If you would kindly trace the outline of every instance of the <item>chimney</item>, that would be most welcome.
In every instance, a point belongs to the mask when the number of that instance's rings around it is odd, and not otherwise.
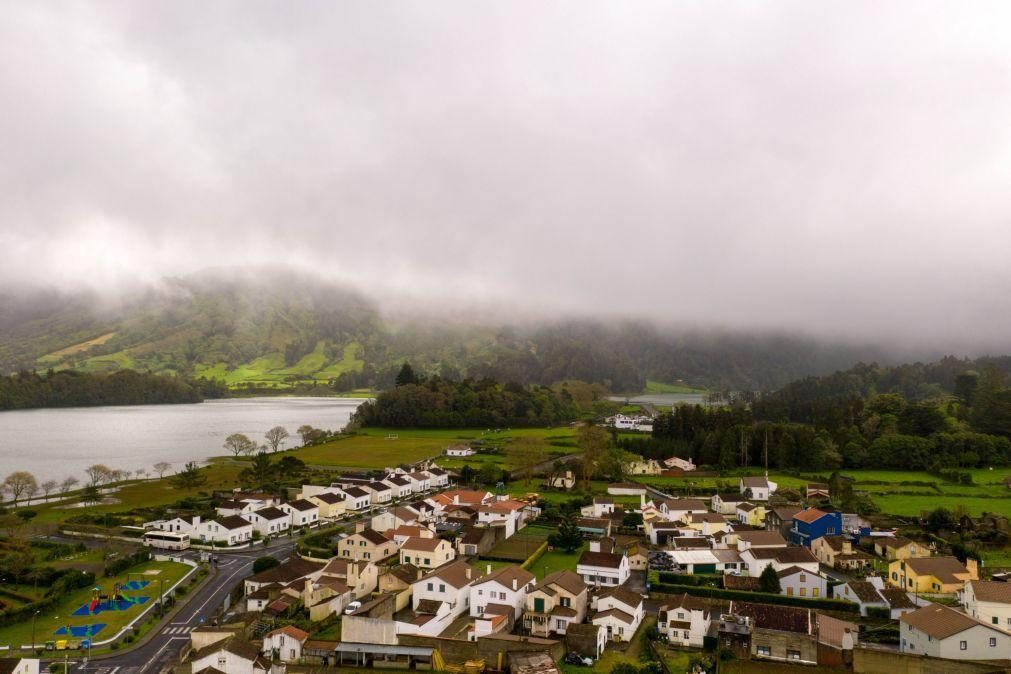
[[[592,540],[589,544],[589,550],[592,552],[601,552],[600,540]]]
[[[512,588],[515,592],[518,588],[517,583],[517,579],[513,577],[512,582]]]
[[[469,582],[470,581],[472,577],[472,569],[469,564],[468,566],[467,564],[465,574],[466,572],[466,578]]]
[[[486,567],[486,574],[490,575],[492,571],[492,566],[489,564],[487,564]]]
[[[355,525],[355,533],[359,533],[363,532],[366,528],[366,524],[363,520],[359,520]]]
[[[454,494],[453,500],[453,504],[455,505],[459,505],[460,501],[459,500],[459,494]]]
[[[967,558],[965,564],[968,571],[971,580],[978,580],[979,577],[978,572],[978,564],[976,560],[972,558]]]
[[[640,496],[640,509],[644,508],[646,504],[646,500],[645,493],[641,493]]]
[[[201,522],[201,517],[199,516],[194,516],[192,520],[192,526],[195,527],[199,526]]]

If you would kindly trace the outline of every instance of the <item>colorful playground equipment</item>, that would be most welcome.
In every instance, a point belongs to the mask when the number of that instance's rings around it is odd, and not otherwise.
[[[110,594],[102,594],[100,586],[93,588],[91,600],[74,611],[72,615],[77,616],[96,615],[104,611],[118,611],[127,610],[133,606],[143,604],[151,599],[147,596],[128,596],[123,594],[123,590],[130,590],[141,589],[147,585],[148,581],[132,581],[122,585],[116,582]]]

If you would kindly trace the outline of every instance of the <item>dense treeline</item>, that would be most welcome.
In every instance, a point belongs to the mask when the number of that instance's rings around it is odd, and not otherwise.
[[[109,374],[94,374],[68,371],[42,373],[26,372],[0,378],[0,409],[22,409],[52,407],[185,403],[201,402],[205,397],[225,397],[228,391],[223,385],[209,381],[190,382],[177,378],[125,370]]]
[[[901,391],[906,372],[927,372],[926,365],[884,369],[861,365],[850,371],[823,378],[808,378],[750,402],[723,407],[680,406],[656,419],[652,439],[634,448],[656,459],[674,452],[689,455],[699,464],[729,468],[765,464],[778,469],[893,468],[935,470],[992,466],[1011,463],[1011,391],[1004,385],[1004,376],[994,363],[988,363],[982,373],[966,371],[951,375],[950,384],[955,394],[926,400],[908,399]]]
[[[380,394],[373,400],[360,405],[355,415],[355,421],[365,426],[381,426],[403,428],[425,428],[547,426],[568,421],[576,417],[578,410],[571,397],[544,387],[528,388],[518,384],[501,384],[490,379],[454,381],[435,376],[427,379],[415,377],[409,366],[405,365],[397,379],[395,387]]]

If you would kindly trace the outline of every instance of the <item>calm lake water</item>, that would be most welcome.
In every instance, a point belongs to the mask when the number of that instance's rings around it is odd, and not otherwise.
[[[0,411],[0,479],[13,470],[29,470],[42,482],[47,479],[62,480],[70,475],[85,480],[84,469],[91,464],[100,463],[122,470],[152,469],[154,462],[165,461],[171,463],[174,470],[187,462],[227,454],[222,445],[230,433],[242,433],[263,444],[266,430],[278,425],[284,426],[292,436],[285,446],[294,446],[298,441],[296,429],[303,424],[334,431],[342,429],[363,399],[301,397],[278,397],[213,400],[197,404],[127,406]]]
[[[705,404],[705,394],[645,394],[629,397],[613,396],[608,399],[616,402],[634,404],[639,404],[644,403],[656,406],[671,406],[684,403],[691,404]]]

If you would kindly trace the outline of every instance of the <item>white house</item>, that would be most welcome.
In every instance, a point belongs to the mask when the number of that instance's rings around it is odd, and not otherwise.
[[[816,575],[819,571],[819,563],[809,549],[802,547],[784,547],[782,548],[748,548],[738,552],[748,576],[756,577],[760,576],[765,567],[771,565],[777,573],[794,566]]]
[[[412,492],[416,494],[428,491],[431,486],[431,479],[427,472],[423,471],[417,471],[415,472],[405,474],[404,477],[411,482]]]
[[[444,451],[447,457],[468,457],[473,455],[477,452],[467,445],[460,444],[448,447]]]
[[[900,617],[900,648],[902,653],[958,660],[1002,660],[1011,658],[1011,634],[996,626],[978,620],[952,608],[938,604],[929,604]]]
[[[699,499],[693,499],[689,498],[683,499],[662,499],[658,505],[659,510],[666,519],[670,521],[687,521],[692,514],[700,514],[707,513],[709,510],[705,502]]]
[[[615,429],[622,430],[632,430],[646,432],[652,432],[653,426],[653,421],[651,417],[645,415],[629,416],[619,413],[609,420],[611,424]]]
[[[192,656],[191,665],[191,671],[196,674],[205,670],[214,670],[231,674],[266,674],[271,671],[270,661],[263,657],[256,647],[248,643],[235,638],[230,638],[222,642],[216,642],[198,651]]]
[[[343,489],[346,496],[347,510],[352,511],[361,511],[369,509],[371,505],[371,492],[356,486]]]
[[[361,488],[369,492],[372,505],[381,505],[389,503],[393,500],[393,496],[394,492],[392,487],[383,481],[375,481],[365,485],[361,485]]]
[[[528,504],[510,499],[504,499],[485,505],[478,506],[478,521],[489,526],[504,526],[505,537],[509,539],[523,524],[523,513]]]
[[[147,529],[159,529],[157,530],[179,533],[191,533],[193,529],[193,522],[177,517],[169,520],[157,520],[145,523],[144,526]]]
[[[600,541],[590,541],[589,550],[583,552],[577,563],[577,573],[588,586],[614,586],[621,585],[628,581],[631,573],[629,561],[625,555],[608,552],[601,552]]]
[[[741,494],[755,501],[768,501],[771,494],[775,492],[778,485],[774,482],[769,481],[767,477],[761,476],[746,476],[739,479],[739,489]]]
[[[961,604],[967,615],[1011,633],[1011,583],[992,581],[970,580],[959,594]]]
[[[792,597],[823,598],[827,597],[828,580],[818,572],[814,572],[797,566],[790,566],[777,572],[781,588],[781,594]]]
[[[426,471],[429,475],[430,485],[431,489],[441,489],[449,486],[450,482],[450,475],[448,471],[432,464]]]
[[[664,460],[663,464],[668,469],[677,469],[686,472],[690,472],[696,470],[696,466],[691,458],[683,459],[675,456]]]
[[[199,517],[194,517],[190,534],[190,539],[201,542],[231,545],[235,545],[247,542],[252,539],[253,525],[243,518],[238,516],[231,516],[210,520],[203,520]]]
[[[581,507],[581,515],[585,517],[590,517],[601,518],[614,513],[615,507],[614,500],[609,497],[594,497],[592,504]]]
[[[563,490],[571,490],[575,485],[576,480],[574,474],[570,469],[548,477],[547,487]]]
[[[292,625],[288,625],[264,634],[262,653],[269,659],[276,658],[285,663],[297,664],[302,656],[302,649],[310,634]]]
[[[0,658],[0,671],[4,674],[39,674],[40,670],[40,660],[36,658],[28,658],[12,657],[10,658]]]
[[[748,501],[746,497],[739,493],[720,493],[712,495],[711,499],[712,511],[726,515],[735,515],[738,506]]]
[[[410,497],[413,493],[411,482],[400,475],[392,474],[383,479],[383,483],[389,486],[392,490],[391,495],[394,500]]]
[[[448,616],[452,619],[469,610],[470,604],[469,584],[479,576],[465,559],[457,559],[430,572],[412,584],[412,606],[417,613],[423,602],[437,602],[445,605],[448,609]]]
[[[263,537],[283,535],[288,532],[290,519],[288,514],[281,509],[273,506],[271,506],[249,513],[246,518],[257,532]]]
[[[475,617],[483,616],[490,605],[506,606],[513,614],[515,619],[519,619],[522,613],[528,591],[532,590],[536,584],[536,576],[517,565],[503,567],[493,572],[488,564],[487,574],[470,584],[470,616]]]
[[[667,637],[669,643],[679,646],[701,648],[704,644],[704,639],[710,629],[711,621],[711,614],[708,605],[685,593],[672,602],[660,607],[657,627],[659,632]]]
[[[644,618],[644,604],[643,597],[623,587],[615,587],[607,590],[599,595],[596,602],[597,613],[593,617],[591,622],[596,625],[603,626],[606,630],[608,640],[621,641],[630,641]]]
[[[313,527],[318,525],[319,521],[319,506],[311,501],[304,499],[300,499],[287,503],[283,503],[279,507],[290,516],[290,528],[303,527]]]

